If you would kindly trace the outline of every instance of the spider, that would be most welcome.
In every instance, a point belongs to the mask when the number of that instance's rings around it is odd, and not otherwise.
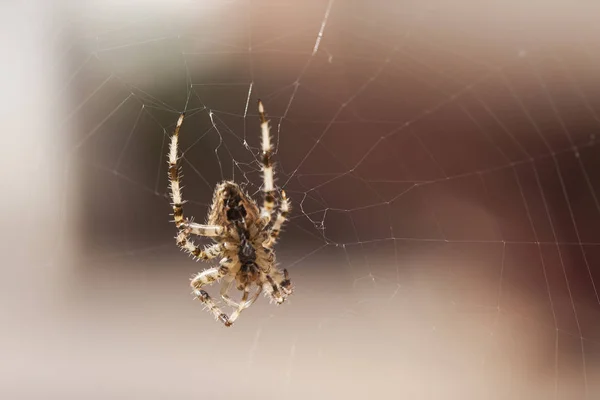
[[[271,158],[272,152],[269,121],[265,117],[264,106],[259,99],[258,104],[262,137],[263,204],[260,211],[256,203],[237,183],[230,181],[223,181],[216,186],[206,224],[198,224],[184,215],[178,151],[179,132],[186,113],[180,115],[170,142],[168,172],[174,219],[178,232],[176,239],[177,246],[198,260],[208,261],[222,256],[218,267],[208,268],[193,277],[191,283],[195,297],[201,301],[216,319],[228,327],[232,325],[242,312],[254,303],[262,291],[278,304],[283,303],[293,290],[287,269],[281,271],[276,267],[275,254],[273,248],[278,239],[282,226],[286,221],[290,208],[290,202],[283,190],[275,219],[276,193],[274,186],[274,176]],[[228,317],[202,287],[222,279],[223,281],[219,296],[235,310]],[[193,242],[192,235],[211,238],[216,243],[202,249]],[[229,297],[228,293],[234,282],[237,289],[243,292],[240,303],[235,302]],[[257,287],[254,294],[250,296],[252,285]]]

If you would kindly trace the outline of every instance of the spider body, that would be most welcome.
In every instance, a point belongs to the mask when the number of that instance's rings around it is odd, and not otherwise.
[[[234,182],[228,181],[221,182],[215,189],[206,224],[198,224],[184,217],[179,173],[178,138],[184,115],[180,116],[172,138],[169,154],[169,175],[174,221],[178,231],[176,238],[177,245],[198,260],[209,261],[221,256],[219,267],[209,268],[196,275],[191,282],[194,294],[216,318],[226,326],[231,326],[242,311],[252,305],[262,291],[279,305],[292,293],[292,287],[287,270],[280,271],[276,266],[275,255],[273,249],[290,208],[288,199],[282,190],[277,215],[273,218],[276,202],[271,161],[271,148],[268,122],[265,117],[262,103],[258,102],[261,121],[262,140],[263,188],[263,206],[259,209],[257,203]],[[236,308],[230,316],[225,313],[202,287],[222,279],[224,280],[220,293],[221,297],[227,305]],[[217,243],[202,249],[193,242],[192,235],[208,237]],[[243,292],[240,303],[230,300],[228,292],[234,282],[237,289]],[[256,286],[255,293],[250,297],[252,288]]]

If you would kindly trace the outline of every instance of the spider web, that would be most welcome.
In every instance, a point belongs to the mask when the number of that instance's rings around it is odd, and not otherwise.
[[[70,397],[126,397],[133,393],[146,398],[264,396],[274,398],[394,396],[398,398],[591,399],[600,394],[600,170],[597,134],[600,123],[600,94],[595,86],[599,49],[592,5],[571,6],[565,2],[518,4],[502,2],[477,5],[436,2],[351,2],[331,1],[243,1],[94,3],[61,9],[51,38],[41,40],[57,51],[50,69],[58,82],[48,90],[57,140],[40,146],[57,174],[55,225],[39,271],[51,283],[46,315],[41,320],[56,346],[48,349],[32,332],[26,360],[43,355],[51,364],[24,367],[7,390],[25,397],[33,391],[19,386],[19,379],[35,374],[43,391]],[[180,112],[187,111],[181,134],[186,214],[204,221],[216,182],[232,178],[260,199],[259,126],[256,103],[261,98],[272,125],[277,185],[291,197],[293,211],[277,249],[278,261],[289,271],[297,290],[285,306],[275,307],[262,299],[243,313],[235,327],[225,331],[190,296],[187,278],[205,267],[177,252],[167,193],[166,155],[169,136]]]

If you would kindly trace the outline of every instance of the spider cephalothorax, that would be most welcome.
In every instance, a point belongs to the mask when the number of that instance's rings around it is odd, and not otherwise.
[[[281,198],[276,216],[273,220],[276,201],[271,160],[271,147],[268,122],[265,117],[262,103],[259,101],[262,137],[263,190],[264,194],[263,205],[260,210],[255,201],[234,182],[226,181],[217,185],[206,224],[198,224],[184,217],[179,173],[178,136],[185,114],[180,116],[171,139],[169,155],[169,177],[174,218],[178,233],[176,240],[179,247],[200,260],[211,260],[221,256],[220,266],[207,269],[195,276],[191,282],[196,297],[202,301],[213,315],[227,326],[231,326],[242,311],[254,303],[262,291],[279,305],[292,293],[292,287],[287,270],[280,271],[276,266],[273,248],[290,208],[289,201],[284,191],[281,191]],[[225,280],[219,294],[226,304],[235,308],[234,312],[229,316],[222,312],[220,308],[202,287],[221,279]],[[201,249],[191,239],[192,235],[209,237],[217,243]],[[241,300],[238,304],[229,298],[228,291],[234,283],[237,289],[243,292]],[[252,286],[256,286],[255,293],[250,297]]]

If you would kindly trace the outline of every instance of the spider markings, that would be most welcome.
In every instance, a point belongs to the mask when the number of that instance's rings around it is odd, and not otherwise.
[[[262,102],[259,101],[258,108],[261,122],[262,144],[262,158],[264,178],[264,209],[263,214],[266,210],[270,216],[275,205],[274,189],[273,168],[271,161],[272,150],[271,146],[269,129],[269,123],[265,116]]]
[[[177,245],[196,259],[208,261],[222,256],[218,267],[209,268],[197,274],[191,281],[194,294],[216,318],[226,326],[231,326],[243,310],[251,306],[256,300],[262,291],[279,305],[294,291],[287,270],[280,271],[277,267],[273,249],[290,209],[290,202],[282,190],[278,213],[273,221],[273,214],[277,201],[275,194],[273,166],[271,160],[272,151],[269,122],[265,116],[263,104],[259,99],[258,108],[261,122],[263,178],[263,205],[259,211],[257,203],[234,182],[226,181],[219,183],[215,189],[207,224],[198,224],[184,216],[183,205],[178,149],[179,133],[185,114],[180,115],[170,142],[168,171],[174,219],[178,232],[176,239]],[[225,313],[202,287],[223,279],[220,295],[227,305],[236,308],[230,316]],[[196,245],[192,239],[192,235],[212,238],[216,243],[203,249]],[[243,291],[241,301],[237,303],[229,298],[228,291],[235,282],[237,290]],[[255,293],[250,297],[252,285],[257,286]]]

